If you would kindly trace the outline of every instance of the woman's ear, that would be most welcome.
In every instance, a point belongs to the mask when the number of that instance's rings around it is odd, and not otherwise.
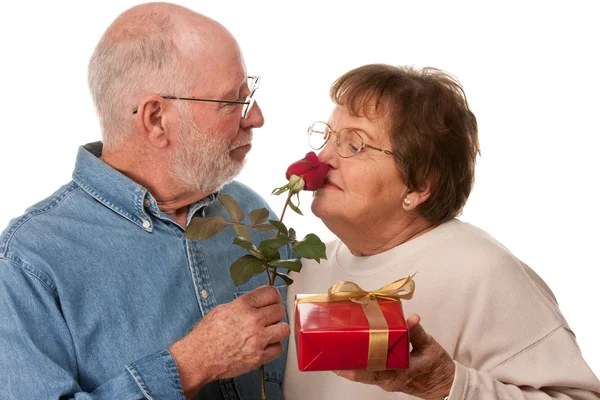
[[[404,209],[408,211],[413,210],[428,199],[431,194],[431,178],[428,178],[422,186],[417,190],[409,190],[404,197],[402,201],[402,205]]]

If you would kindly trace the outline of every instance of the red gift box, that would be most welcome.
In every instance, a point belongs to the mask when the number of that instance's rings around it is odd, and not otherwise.
[[[408,368],[409,358],[409,333],[403,313],[401,301],[396,300],[371,299],[368,307],[379,307],[387,324],[387,329],[372,329],[373,321],[366,316],[367,311],[363,304],[349,300],[341,301],[329,301],[323,300],[312,302],[315,296],[297,295],[296,299],[295,318],[295,333],[299,371],[338,370],[360,370],[397,369]],[[387,337],[387,359],[383,350],[383,358],[376,368],[369,364],[370,353],[382,334]]]

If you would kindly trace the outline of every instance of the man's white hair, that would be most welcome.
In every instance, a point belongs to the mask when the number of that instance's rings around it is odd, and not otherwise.
[[[88,74],[88,83],[100,122],[105,149],[113,149],[118,147],[130,136],[134,119],[132,115],[142,96],[151,94],[183,96],[193,85],[191,78],[192,74],[188,73],[176,40],[175,24],[172,18],[167,15],[154,12],[139,13],[125,21],[119,18],[108,28],[97,45],[89,63]]]

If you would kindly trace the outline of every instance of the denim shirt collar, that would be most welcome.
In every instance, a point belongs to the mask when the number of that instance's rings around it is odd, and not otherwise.
[[[153,232],[153,223],[150,214],[162,219],[169,219],[174,221],[171,217],[159,210],[156,201],[146,188],[140,185],[107,164],[100,159],[103,146],[102,142],[92,142],[80,147],[77,154],[73,179],[83,190],[110,209],[148,232]],[[190,205],[186,226],[197,211],[213,202],[218,197],[218,192],[214,192],[197,202]]]

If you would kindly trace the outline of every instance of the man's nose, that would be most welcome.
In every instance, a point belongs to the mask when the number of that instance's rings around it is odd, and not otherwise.
[[[261,108],[256,101],[253,106],[248,113],[245,119],[242,117],[241,124],[243,128],[261,128],[264,124],[264,117]]]

